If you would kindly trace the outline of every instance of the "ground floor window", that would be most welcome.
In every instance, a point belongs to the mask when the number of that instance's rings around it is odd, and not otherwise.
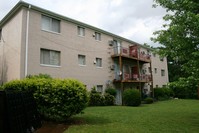
[[[60,66],[60,51],[51,50],[47,49],[42,49],[44,48],[40,49],[40,63],[46,65]]]

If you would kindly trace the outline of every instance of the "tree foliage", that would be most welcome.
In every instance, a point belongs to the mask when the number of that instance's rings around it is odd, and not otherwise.
[[[198,0],[155,0],[156,4],[153,6],[162,6],[162,7],[167,9],[168,14],[167,14],[162,18],[168,23],[164,25],[162,25],[166,28],[164,30],[160,30],[153,33],[158,37],[151,39],[155,42],[157,42],[165,46],[160,49],[160,54],[166,55],[167,56],[169,55],[175,62],[179,62],[182,66],[182,70],[189,76],[193,76],[198,79],[199,75],[199,42],[199,4]]]
[[[160,49],[159,53],[165,56],[170,56],[171,60],[175,63],[179,65],[179,69],[184,74],[180,76],[184,76],[186,78],[192,76],[197,79],[199,78],[199,4],[198,0],[153,0],[157,3],[153,5],[156,6],[162,6],[162,7],[167,9],[167,13],[163,18],[166,22],[167,23],[162,26],[166,28],[165,29],[154,32],[155,38],[152,38],[153,41],[159,43],[163,45]]]

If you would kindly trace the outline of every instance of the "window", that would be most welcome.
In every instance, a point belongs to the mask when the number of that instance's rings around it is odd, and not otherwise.
[[[158,85],[156,85],[156,88],[158,88]]]
[[[162,57],[160,57],[160,61],[164,61],[164,58]]]
[[[0,29],[0,40],[2,40],[2,29]]]
[[[165,76],[165,70],[163,69],[161,69],[161,76]]]
[[[46,65],[60,66],[60,51],[57,51],[45,49],[41,49],[40,52],[40,63]]]
[[[153,56],[156,57],[156,55],[157,54],[153,53]]]
[[[95,40],[101,41],[101,34],[97,32],[95,32]]]
[[[78,55],[78,61],[79,65],[86,65],[86,56],[84,55]]]
[[[42,15],[42,30],[45,30],[55,32],[60,33],[60,20],[59,20],[49,17]]]
[[[102,93],[103,91],[103,85],[97,85],[97,92],[98,92]]]
[[[154,68],[155,74],[157,73],[157,68]]]
[[[102,67],[102,58],[96,58],[96,66],[98,67]]]
[[[78,26],[78,35],[81,36],[85,36],[85,28]]]

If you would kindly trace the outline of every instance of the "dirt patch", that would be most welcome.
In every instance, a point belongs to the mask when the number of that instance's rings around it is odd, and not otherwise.
[[[46,121],[42,122],[42,127],[38,129],[35,133],[62,133],[70,127],[68,126],[75,125],[81,125],[85,123],[83,120],[79,119],[72,119],[64,123],[48,122]]]

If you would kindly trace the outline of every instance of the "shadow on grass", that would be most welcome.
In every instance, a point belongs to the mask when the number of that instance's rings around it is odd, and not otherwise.
[[[70,118],[70,119],[67,123],[70,124],[68,123],[69,121],[71,126],[72,125],[82,125],[86,124],[91,125],[101,125],[110,123],[112,122],[108,119],[103,117],[92,116],[89,116],[85,117],[81,118],[83,117],[76,117]]]

